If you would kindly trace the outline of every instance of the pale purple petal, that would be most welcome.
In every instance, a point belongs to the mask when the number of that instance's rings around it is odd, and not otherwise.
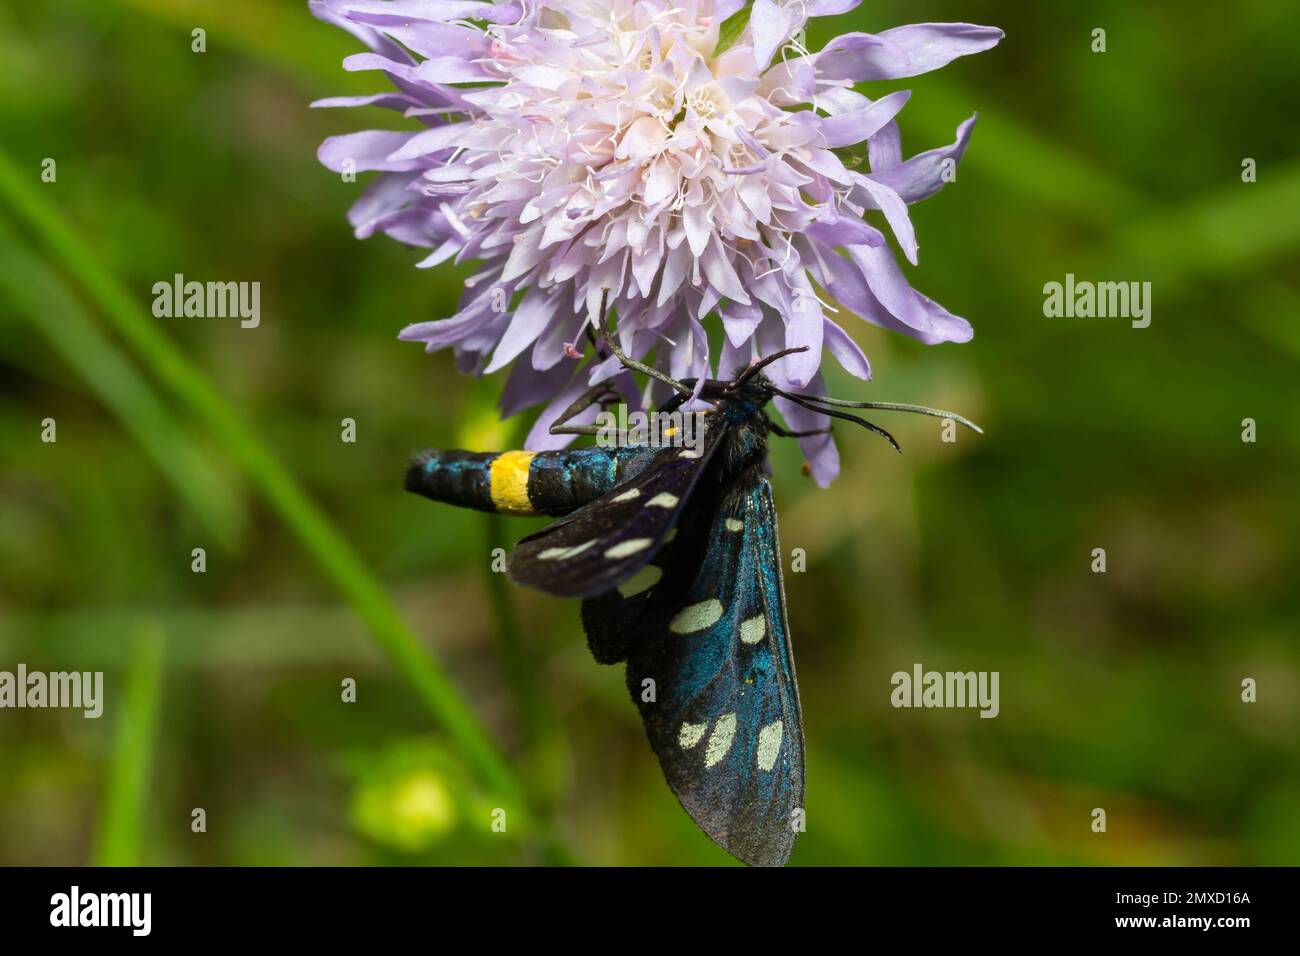
[[[848,334],[845,330],[828,318],[824,319],[824,340],[827,348],[845,370],[856,377],[865,380],[871,380],[871,370],[869,362],[859,346]]]
[[[530,361],[518,361],[512,368],[499,401],[499,407],[502,419],[509,418],[523,410],[549,400],[572,378],[574,371],[572,364],[558,364],[543,370],[536,369]]]
[[[390,162],[399,162],[410,160],[450,148],[463,136],[470,125],[469,123],[455,123],[436,126],[409,138],[402,146],[387,157]]]
[[[390,59],[409,61],[409,57],[399,44],[395,43],[371,27],[353,21],[342,13],[340,9],[347,5],[345,0],[309,0],[308,7],[312,14],[321,20],[342,28],[360,40],[372,50]]]
[[[724,338],[722,352],[718,362],[718,372],[720,376],[727,378],[735,378],[757,358],[755,343],[752,334],[740,343],[733,343],[729,336]]]
[[[443,23],[404,21],[396,24],[385,24],[382,29],[385,34],[418,55],[430,58],[448,56],[455,56],[467,59],[486,56],[490,49],[490,42],[480,30]]]
[[[966,319],[952,314],[938,304],[918,291],[916,295],[930,320],[933,338],[929,341],[934,343],[943,342],[965,343],[973,338],[973,328]]]
[[[586,375],[587,385],[592,386],[610,378],[620,370],[621,362],[615,355],[610,355],[604,359],[589,366]]]
[[[863,245],[878,246],[885,244],[885,238],[880,231],[859,219],[844,216],[828,222],[819,221],[812,223],[804,229],[805,234],[824,244],[835,246]]]
[[[792,57],[772,66],[764,72],[755,91],[773,104],[779,106],[795,105],[810,101],[816,93],[818,79],[812,57]]]
[[[809,0],[807,7],[810,16],[817,17],[847,13],[858,7],[862,0]]]
[[[911,204],[930,197],[939,191],[945,183],[945,173],[951,164],[954,168],[965,152],[978,114],[974,114],[958,127],[955,142],[949,146],[930,150],[878,172],[873,159],[870,178],[893,189],[905,202]]]
[[[408,171],[420,168],[420,163],[409,160],[392,160],[388,157],[413,138],[413,133],[372,130],[330,137],[320,145],[317,155],[318,159],[326,168],[338,173],[381,170],[392,171]]]
[[[553,298],[534,288],[527,293],[514,313],[494,352],[490,363],[484,371],[488,374],[502,368],[535,342],[552,317],[554,311]]]
[[[862,142],[875,134],[894,118],[903,107],[911,95],[911,91],[903,90],[885,96],[860,111],[839,114],[822,120],[820,126],[826,145],[832,148],[848,146]]]
[[[456,56],[443,56],[423,61],[415,70],[414,76],[422,82],[430,84],[463,83],[481,82],[495,78],[495,75],[476,63],[469,62]]]
[[[426,342],[428,351],[453,345],[462,340],[482,325],[482,316],[474,313],[463,313],[447,319],[418,323],[407,326],[399,334],[399,339],[406,341],[417,341]]]
[[[823,256],[832,278],[826,290],[842,305],[860,317],[883,328],[906,335],[926,344],[968,341],[974,333],[966,320],[949,313],[936,303],[911,289],[895,275],[898,268],[886,250],[873,261],[858,251],[852,263],[832,253]],[[890,296],[894,309],[906,318],[901,318],[883,304],[867,280],[868,272],[872,275],[879,288]]]
[[[873,102],[870,98],[848,87],[832,86],[820,89],[817,94],[817,101],[818,109],[825,112],[830,116],[837,116],[841,114],[855,112],[868,108]]]
[[[867,191],[876,206],[882,210],[907,258],[913,265],[917,264],[918,248],[915,235],[906,204],[894,190],[869,176],[859,175],[854,180]]]
[[[478,19],[501,23],[517,20],[522,12],[517,3],[472,2],[474,0],[346,0],[338,5],[345,8],[350,18],[377,24],[398,23],[412,20],[441,21]]]
[[[811,476],[820,488],[828,487],[839,473],[840,465],[838,451],[832,434],[819,434],[798,438],[798,444],[809,466]],[[826,428],[830,420],[825,416],[778,396],[772,400],[791,431],[813,431]],[[808,393],[825,394],[825,383],[819,373],[807,386]],[[803,391],[796,383],[784,381],[777,383],[790,390]]]
[[[833,41],[817,59],[818,74],[827,79],[843,79],[855,82],[897,79],[915,76],[941,68],[956,58],[984,51],[996,45],[1005,34],[1000,29],[963,23],[915,24],[884,31],[877,36],[850,34]]]
[[[727,339],[734,347],[739,348],[751,339],[756,328],[763,318],[762,309],[756,305],[729,302],[719,309]]]
[[[788,313],[784,316],[786,325],[785,348],[808,346],[808,351],[787,356],[782,362],[785,376],[789,381],[801,387],[807,384],[816,373],[820,363],[822,349],[824,318],[822,306],[805,275],[801,272],[798,277]]]
[[[403,111],[419,103],[405,94],[389,93],[376,94],[359,96],[341,96],[318,99],[309,104],[311,108],[336,108],[370,106],[376,106]]]
[[[887,171],[901,163],[901,135],[896,121],[892,121],[886,125],[868,141],[868,160],[873,174]]]
[[[877,35],[859,32],[853,32],[836,37],[811,58],[817,77],[824,80],[848,80],[856,82],[855,75],[861,71],[863,64],[876,57],[903,56],[902,51],[886,51],[884,40]]]
[[[718,236],[714,234],[707,249],[701,259],[701,263],[705,276],[713,286],[730,299],[743,305],[748,305],[750,301],[731,262]]]
[[[851,262],[838,254],[834,249],[827,246],[819,250],[819,260],[826,268],[818,279],[834,300],[860,317],[875,322],[874,312],[890,315],[872,292],[862,269],[856,262]]]
[[[840,472],[840,458],[836,444],[831,434],[806,436],[798,438],[798,444],[809,466],[811,477],[820,488],[827,489]]]
[[[865,277],[871,292],[884,306],[889,313],[911,328],[921,331],[929,329],[929,321],[889,249],[884,247],[854,246],[848,248],[850,257]]]
[[[575,344],[580,352],[585,346],[584,332],[586,319],[580,314],[557,314],[549,327],[534,346],[532,352],[532,365],[539,370],[548,369],[572,357],[565,347],[566,343]],[[556,305],[557,311],[561,304],[557,301]]]
[[[778,47],[788,39],[795,21],[791,7],[777,3],[773,0],[754,0],[751,13],[750,30],[753,38],[754,56],[757,66],[761,69],[767,65]]]

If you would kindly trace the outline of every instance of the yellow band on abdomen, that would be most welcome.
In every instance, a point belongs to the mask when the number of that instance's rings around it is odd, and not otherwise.
[[[528,496],[529,465],[536,452],[520,451],[508,451],[501,454],[491,462],[490,469],[491,498],[493,505],[499,512],[520,515],[530,515],[535,514]]]

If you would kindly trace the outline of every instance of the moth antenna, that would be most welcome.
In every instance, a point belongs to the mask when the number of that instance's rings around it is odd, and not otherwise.
[[[733,388],[742,386],[756,375],[764,368],[776,361],[789,355],[808,351],[809,346],[802,346],[784,349],[771,354],[749,366],[732,384]]]
[[[983,434],[983,429],[965,417],[956,413],[919,405],[900,403],[876,402],[857,402],[835,399],[824,396],[780,393],[790,399],[798,398],[831,406],[854,408],[899,411],[921,414],[944,419],[951,419],[978,434]]]
[[[798,396],[778,390],[774,390],[778,394],[809,410],[837,419],[853,422],[886,439],[897,453],[901,453],[901,447],[889,432],[858,416],[828,408],[819,407],[803,400]]]

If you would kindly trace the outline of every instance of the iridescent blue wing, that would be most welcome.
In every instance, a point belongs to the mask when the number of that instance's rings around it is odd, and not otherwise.
[[[804,759],[801,714],[785,609],[776,515],[769,482],[762,474],[712,502],[702,498],[682,517],[680,535],[649,564],[651,581],[625,581],[624,590],[584,601],[583,618],[593,650],[603,661],[627,653],[627,681],[667,780],[688,813],[715,842],[745,862],[757,865],[784,865],[797,837],[796,812],[803,807]]]
[[[702,443],[694,448],[665,447],[641,470],[600,497],[535,534],[521,540],[508,559],[508,573],[514,581],[563,597],[586,597],[610,591],[641,571],[669,538],[720,442],[723,427],[704,428]]]

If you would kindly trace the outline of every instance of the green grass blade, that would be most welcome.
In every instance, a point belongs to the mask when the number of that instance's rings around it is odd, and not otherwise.
[[[6,294],[55,352],[84,379],[103,404],[110,409],[198,518],[206,531],[228,550],[238,550],[247,520],[238,499],[202,451],[174,419],[138,372],[109,339],[102,335],[61,278],[22,246],[4,219],[0,218],[0,294]]]
[[[122,701],[116,719],[104,793],[101,800],[98,831],[93,854],[93,864],[101,866],[131,866],[140,864],[144,812],[157,733],[165,666],[165,635],[160,626],[155,624],[141,627],[132,641],[126,667]]]

